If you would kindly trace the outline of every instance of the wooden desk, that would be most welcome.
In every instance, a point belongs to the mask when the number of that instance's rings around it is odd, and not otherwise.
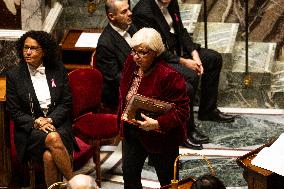
[[[61,50],[62,60],[65,66],[68,70],[73,70],[77,68],[88,68],[93,67],[93,62],[94,62],[93,58],[96,48],[88,47],[75,47],[75,45],[81,34],[81,33],[86,32],[95,33],[99,33],[103,30],[99,29],[83,29],[85,30],[79,29],[71,29],[66,31],[60,44]]]
[[[262,148],[270,146],[274,141],[273,141],[262,146],[237,159],[237,163],[242,167],[244,168],[244,172],[243,173],[244,177],[247,182],[248,186],[248,189],[274,189],[281,188],[281,186],[284,186],[284,177],[265,169],[255,166],[251,164],[252,159],[256,157],[256,156]]]
[[[6,80],[4,77],[0,77],[0,188],[8,188],[10,184],[11,178],[11,167],[10,146],[9,127],[7,115],[5,110],[6,106]]]

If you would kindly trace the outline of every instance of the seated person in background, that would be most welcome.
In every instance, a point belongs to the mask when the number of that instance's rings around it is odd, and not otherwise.
[[[75,176],[70,180],[68,181],[67,185],[67,189],[99,189],[99,188],[96,183],[95,178],[92,178],[94,177],[87,175],[79,174]]]
[[[96,50],[96,64],[98,68],[102,73],[104,80],[103,93],[102,98],[103,104],[105,108],[110,109],[114,111],[117,109],[118,101],[118,91],[121,74],[126,59],[131,50],[129,43],[131,39],[131,37],[137,30],[135,26],[132,22],[132,13],[129,8],[127,0],[106,0],[105,8],[107,17],[109,21],[108,25],[105,28],[100,36]],[[188,134],[189,138],[184,142],[183,146],[194,149],[202,149],[202,143],[208,142],[208,137],[198,132],[195,126],[194,122],[193,113],[193,108],[190,111],[190,120],[188,126]],[[188,83],[188,90],[190,98],[194,96],[193,87]],[[165,56],[166,63],[168,61],[167,57],[170,61],[172,56]]]
[[[16,147],[17,155],[22,163],[24,163],[31,159],[34,162],[43,163],[44,167],[45,180],[47,187],[60,180],[60,172],[68,181],[73,177],[73,173],[71,160],[73,149],[79,149],[72,132],[71,108],[72,104],[71,94],[69,88],[67,73],[62,62],[58,61],[58,45],[49,33],[42,31],[29,31],[22,36],[17,42],[17,52],[20,59],[19,64],[14,66],[7,71],[7,108],[10,113],[15,125],[14,136],[14,142]]]
[[[124,189],[142,189],[141,176],[143,165],[148,156],[155,169],[161,186],[170,184],[172,178],[175,158],[179,155],[179,146],[186,138],[186,126],[189,116],[189,107],[188,103],[189,99],[187,95],[186,85],[183,76],[176,71],[162,59],[158,56],[165,50],[160,34],[155,30],[151,28],[143,28],[133,35],[131,42],[132,51],[125,63],[120,85],[120,93],[118,118],[120,118],[126,105],[134,94],[139,94],[148,97],[168,102],[173,104],[170,110],[154,119],[141,113],[142,120],[134,124],[129,123],[119,119],[121,128],[121,132],[123,136],[123,161],[122,165],[124,184]]]
[[[198,177],[196,181],[193,184],[190,189],[226,189],[226,188],[222,182],[221,180],[214,176],[210,175],[204,175],[199,177]]]

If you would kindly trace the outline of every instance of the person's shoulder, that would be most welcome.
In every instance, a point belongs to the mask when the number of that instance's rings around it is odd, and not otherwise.
[[[177,71],[170,65],[164,61],[160,61],[157,66],[157,70],[156,75],[158,75],[160,82],[167,85],[177,83],[185,83],[184,76],[183,78],[182,74]]]
[[[7,75],[18,75],[19,71],[20,73],[20,68],[19,63],[17,63],[7,68],[5,72]]]
[[[108,24],[104,29],[101,34],[98,40],[98,46],[103,45],[107,45],[107,46],[111,45],[114,40],[116,40],[116,39],[113,34],[115,31],[116,33],[116,31],[112,29],[112,27]]]
[[[152,11],[151,6],[152,2],[150,1],[153,1],[155,4],[155,1],[154,0],[141,0],[134,6],[132,11],[134,15],[137,14],[144,14],[148,15],[148,16],[152,14]]]
[[[64,63],[60,60],[57,60],[52,63],[54,64],[49,65],[45,65],[45,69],[53,72],[63,73],[67,71],[66,70]]]
[[[99,38],[99,40],[100,40],[106,37],[107,35],[108,37],[111,33],[111,29],[112,29],[110,25],[111,24],[107,24],[104,28]]]
[[[164,60],[162,60],[164,59],[160,60],[158,65],[159,69],[164,70],[162,71],[168,74],[175,74],[173,75],[178,74],[179,76],[179,72],[175,69],[169,64]]]

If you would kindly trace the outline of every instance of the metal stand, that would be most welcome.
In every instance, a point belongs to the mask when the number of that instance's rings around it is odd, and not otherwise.
[[[248,30],[248,24],[249,26],[248,21],[249,23],[248,14],[248,0],[246,0],[245,3],[245,65],[246,63],[245,71],[247,75],[248,73],[248,40],[249,36],[247,35],[249,35]]]
[[[248,0],[246,0],[245,3],[245,72],[243,81],[244,87],[251,87],[253,82],[252,76],[249,73],[249,68],[248,51],[248,44],[249,36],[248,27],[249,23],[248,12]]]
[[[208,47],[207,31],[207,0],[204,0],[204,9],[203,13],[204,21],[204,36],[205,42],[204,40],[206,50]]]

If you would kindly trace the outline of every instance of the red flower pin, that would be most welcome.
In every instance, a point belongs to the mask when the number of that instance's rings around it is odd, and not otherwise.
[[[51,79],[51,83],[52,87],[56,87],[55,80],[53,79]]]
[[[175,13],[174,16],[175,14],[175,19],[177,23],[179,20],[180,20],[178,15]]]

